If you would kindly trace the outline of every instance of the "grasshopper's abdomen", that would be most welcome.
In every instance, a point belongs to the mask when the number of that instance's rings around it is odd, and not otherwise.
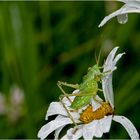
[[[70,107],[74,109],[78,109],[86,105],[90,102],[90,100],[92,97],[92,95],[88,96],[79,96],[75,97],[75,98]]]
[[[79,89],[80,91],[78,96],[76,96],[70,107],[74,109],[78,109],[88,104],[89,104],[91,98],[96,95],[98,90],[98,86],[97,82],[91,79],[91,80],[86,81],[80,84],[80,89]]]
[[[92,106],[90,105],[83,111],[84,112],[80,114],[80,120],[84,123],[88,123],[94,120],[102,119],[104,116],[110,115],[114,113],[114,111],[110,105],[110,104],[105,102],[95,111],[92,110]]]

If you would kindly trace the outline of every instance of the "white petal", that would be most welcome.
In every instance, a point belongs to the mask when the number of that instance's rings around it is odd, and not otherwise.
[[[113,120],[123,125],[123,126],[126,130],[131,138],[131,139],[135,140],[133,139],[139,139],[139,135],[136,129],[130,120],[129,121],[126,117],[122,116],[116,116],[116,114],[113,118]]]
[[[130,7],[134,7],[138,9],[140,8],[140,1],[138,0],[125,0],[124,4],[125,2],[127,6]]]
[[[82,138],[82,126],[79,125],[76,131],[75,128],[71,128],[68,130],[66,135],[61,138],[61,140],[67,140],[65,139],[70,140],[78,140],[81,136]]]
[[[83,107],[79,109],[78,108],[78,113],[81,114],[88,106],[88,104]],[[79,117],[80,119],[80,114]]]
[[[98,27],[101,27],[108,21],[112,18],[119,15],[130,13],[140,13],[140,3],[138,6],[136,2],[136,4],[134,3],[128,3],[130,4],[126,4],[118,10],[107,16],[102,20]]]
[[[55,135],[54,133],[55,138],[53,139],[57,140],[59,137],[59,135],[62,130],[65,126],[64,124],[63,126],[62,126],[55,130]],[[55,120],[57,120],[65,118],[64,116],[58,115]],[[78,121],[77,120],[77,122],[78,122]],[[65,138],[66,140],[66,137]],[[67,137],[67,139],[68,139],[68,138]]]
[[[59,135],[62,130],[65,126],[65,125],[61,127],[59,127],[59,128],[55,130],[55,135],[54,133],[55,138],[53,139],[57,140],[59,137]]]
[[[81,92],[79,91],[81,90],[77,89],[72,92],[73,94]]]
[[[114,108],[114,97],[113,93],[112,80],[112,74],[111,74],[107,76],[105,76],[102,80],[102,84],[103,92],[106,102],[109,102],[112,108]]]
[[[55,130],[55,135],[54,133],[55,139],[56,140],[59,138],[59,135],[62,130],[65,126],[64,124],[63,126],[62,126]],[[63,119],[65,117],[60,115],[59,115],[54,119],[56,120]]]
[[[102,137],[103,133],[100,128],[101,127],[98,126],[95,133],[95,137],[99,138]],[[98,124],[99,125],[99,121]]]
[[[114,63],[115,66],[118,61],[125,53],[121,53],[119,54],[115,57],[113,64]]]
[[[110,115],[111,116],[106,116],[102,119],[99,120],[99,126],[102,132],[105,133],[109,132],[110,130],[112,120],[112,116]]]
[[[91,122],[92,123],[86,124],[83,126],[83,138],[85,139],[92,140],[92,139],[96,134],[96,129],[98,129],[98,120],[95,120]]]
[[[126,3],[127,4],[134,6],[139,6],[140,5],[140,1],[138,0],[117,0],[117,1]]]
[[[69,129],[67,133],[68,137],[70,137],[74,140],[79,139],[81,136],[82,138],[82,130],[80,126],[77,131],[76,129],[76,132],[73,131],[75,131],[74,128]],[[74,132],[74,133],[73,134],[73,132]]]
[[[122,6],[123,10],[119,15],[123,14],[132,13],[140,13],[140,4],[139,7],[135,7],[126,5],[125,4],[123,8]]]
[[[96,100],[93,99],[91,99],[91,104],[93,108],[93,111],[96,111],[101,105],[99,102],[96,102],[99,101],[102,102],[103,100],[98,95],[96,95]],[[97,101],[96,100],[97,100]]]
[[[114,70],[115,68],[115,66],[113,60],[118,49],[118,47],[115,47],[109,54],[105,62],[103,72],[107,72],[108,73],[102,78],[102,83],[103,93],[106,101],[110,103],[112,107],[113,109],[114,107],[114,97],[113,92],[112,81],[112,71]],[[111,71],[111,72],[108,72],[106,71]]]
[[[65,109],[61,103],[59,102],[52,102],[49,107],[47,111],[45,119],[48,120],[48,117],[54,115],[59,115],[68,116],[68,115]],[[74,119],[79,119],[79,115],[78,112],[70,112],[69,110],[69,112],[72,116]],[[67,108],[68,110],[70,109],[68,108]]]
[[[109,102],[113,109],[114,107],[114,97],[113,93],[112,80],[112,72],[117,68],[116,65],[116,64],[120,58],[121,58],[124,53],[122,53],[118,54],[115,58],[115,55],[117,51],[118,47],[115,47],[109,54],[105,62],[103,72],[107,72],[103,78],[102,79],[102,83],[103,93],[106,101]]]
[[[113,49],[112,50],[109,54],[104,64],[104,67],[103,72],[105,72],[111,70],[112,71],[114,69],[113,60],[117,51],[119,47],[116,47]],[[107,72],[107,74],[108,74],[108,73]]]
[[[96,94],[95,99],[101,102],[103,102],[103,100],[97,95]]]
[[[68,124],[71,124],[73,122],[68,118],[63,118],[55,120],[54,120],[48,123],[41,128],[38,133],[38,138],[44,139],[52,132],[60,127],[64,126]]]
[[[67,97],[65,97],[62,99],[63,103],[67,106],[70,106],[71,104],[71,103],[68,99]],[[68,98],[72,101],[74,100],[75,96],[71,96]]]
[[[110,20],[112,18],[120,14],[122,10],[123,6],[122,8],[118,10],[107,16],[102,20],[98,27],[102,27],[105,23],[106,25],[106,22]]]
[[[52,102],[49,107],[47,111],[47,113],[45,119],[48,120],[48,117],[54,115],[60,115],[58,114],[62,115],[67,116],[67,112],[66,111],[60,102]]]

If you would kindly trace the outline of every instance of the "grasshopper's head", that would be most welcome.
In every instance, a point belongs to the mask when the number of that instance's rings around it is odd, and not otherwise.
[[[96,81],[97,81],[97,82],[101,80],[101,78],[102,74],[101,74],[99,66],[97,64],[93,66],[94,67],[89,68],[89,70],[91,73],[92,78]]]
[[[87,73],[83,78],[84,81],[91,80],[97,81],[97,82],[101,80],[102,72],[101,74],[100,69],[98,65],[97,64],[93,66],[88,68],[88,72]]]

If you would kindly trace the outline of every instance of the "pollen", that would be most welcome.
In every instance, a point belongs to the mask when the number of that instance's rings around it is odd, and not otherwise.
[[[80,121],[81,121],[86,124],[87,123],[88,123],[94,120],[98,120],[103,118],[105,116],[112,115],[114,112],[112,108],[109,103],[105,102],[103,102],[101,106],[95,111],[93,111],[93,109],[91,105],[88,106],[80,115]]]

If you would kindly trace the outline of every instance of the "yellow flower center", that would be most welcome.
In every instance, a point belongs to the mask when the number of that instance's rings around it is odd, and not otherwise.
[[[93,111],[93,109],[91,105],[88,106],[80,115],[80,121],[82,121],[84,123],[88,123],[94,120],[97,120],[103,118],[103,117],[108,115],[112,115],[114,112],[112,108],[109,103],[103,102],[101,106],[95,111]]]

